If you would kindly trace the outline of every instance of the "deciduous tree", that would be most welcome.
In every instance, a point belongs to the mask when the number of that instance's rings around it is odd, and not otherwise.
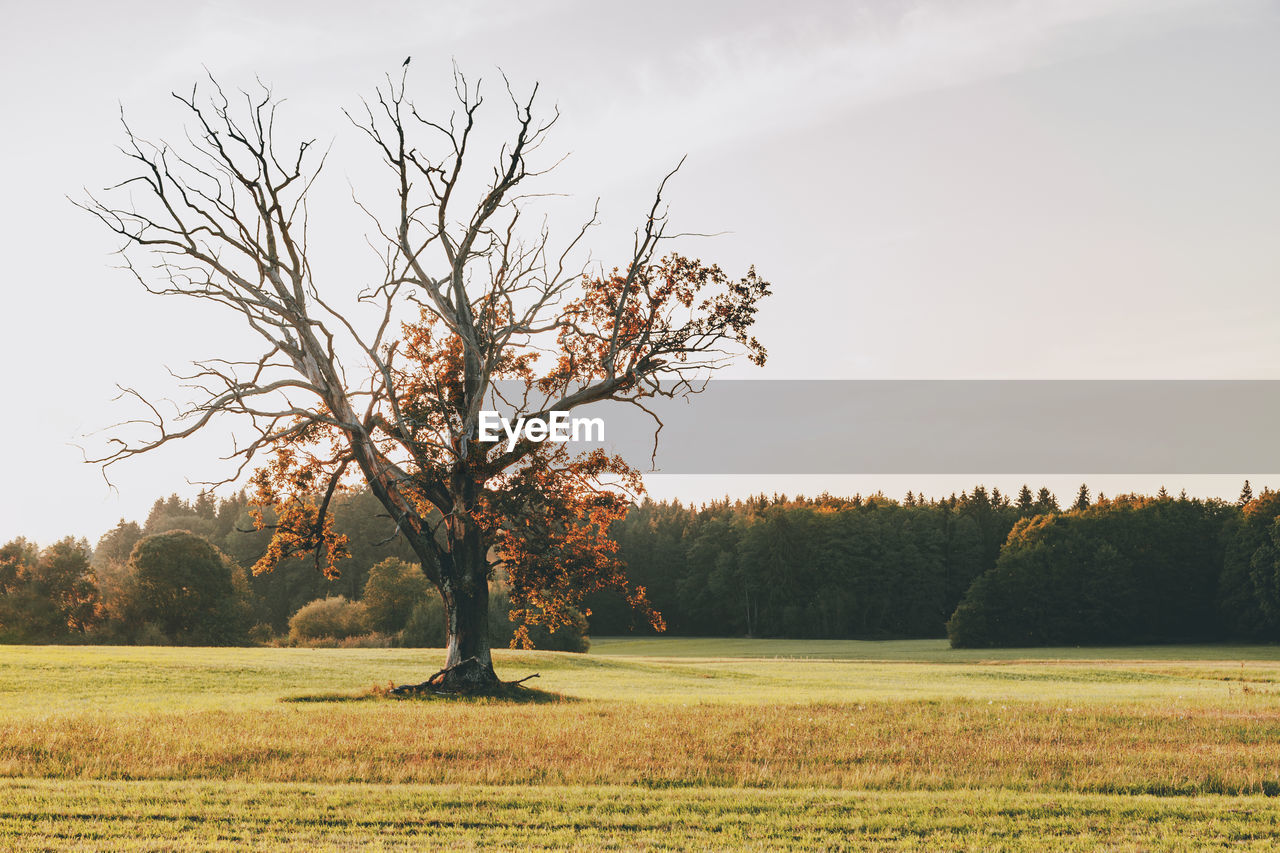
[[[227,645],[243,641],[248,619],[247,585],[243,577],[244,571],[204,538],[188,531],[178,530],[146,537],[137,544],[130,558],[124,609],[129,626],[136,630],[148,625],[167,641],[186,645]]]
[[[20,537],[0,547],[0,639],[12,642],[43,642],[83,633],[94,626],[101,616],[100,597],[94,581],[87,541],[67,537],[41,550]]]
[[[734,278],[715,265],[661,250],[668,235],[662,187],[638,226],[630,255],[611,268],[574,264],[595,216],[557,242],[545,226],[525,227],[527,209],[542,191],[532,183],[547,170],[534,161],[557,117],[536,107],[537,86],[523,98],[504,88],[513,120],[509,138],[489,165],[487,184],[472,193],[482,89],[455,72],[456,111],[449,117],[420,111],[406,94],[405,77],[391,78],[351,118],[387,169],[387,194],[361,204],[375,224],[383,268],[360,299],[377,307],[377,320],[365,329],[317,283],[307,243],[307,198],[324,160],[311,141],[284,144],[277,132],[277,104],[267,90],[230,97],[212,80],[209,94],[176,95],[191,117],[185,145],[150,144],[126,125],[126,152],[136,171],[112,194],[83,204],[122,239],[129,267],[152,292],[190,297],[235,312],[265,343],[256,358],[226,353],[198,363],[186,379],[198,392],[182,419],[168,421],[151,405],[156,435],[136,443],[124,438],[95,461],[110,464],[196,433],[222,414],[239,416],[257,431],[234,452],[243,470],[253,469],[261,524],[275,524],[270,545],[253,570],[263,573],[293,553],[315,552],[317,565],[332,571],[345,546],[327,519],[332,497],[354,479],[363,480],[404,535],[447,606],[448,651],[441,689],[484,689],[497,683],[488,641],[489,580],[496,569],[507,574],[519,642],[532,622],[554,629],[587,592],[627,585],[607,530],[643,485],[635,467],[600,451],[572,457],[564,446],[521,439],[513,448],[477,438],[480,411],[496,407],[497,381],[511,382],[505,401],[518,417],[535,421],[607,399],[641,405],[648,396],[688,394],[735,353],[762,365],[766,351],[750,333],[759,303],[770,288],[753,270]],[[643,588],[627,592],[634,607],[648,609]]]
[[[392,556],[372,566],[361,600],[368,609],[370,624],[373,629],[389,634],[402,630],[414,608],[429,596],[428,583],[420,568]]]

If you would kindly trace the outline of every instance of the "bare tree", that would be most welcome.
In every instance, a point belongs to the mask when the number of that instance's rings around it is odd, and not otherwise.
[[[313,551],[318,565],[332,572],[345,543],[329,526],[327,510],[335,492],[363,480],[394,520],[446,603],[448,648],[445,670],[429,681],[441,689],[485,689],[496,684],[487,635],[489,581],[498,570],[508,578],[516,624],[557,626],[568,607],[599,588],[619,588],[656,622],[641,589],[629,589],[607,529],[642,486],[636,469],[599,451],[571,456],[565,446],[522,438],[513,446],[479,439],[480,412],[500,402],[529,422],[605,399],[642,405],[646,397],[695,393],[701,380],[737,352],[762,365],[766,352],[749,334],[758,302],[770,289],[753,271],[732,280],[719,267],[658,250],[667,235],[662,184],[637,231],[631,256],[611,271],[571,266],[595,215],[555,248],[547,227],[526,228],[521,214],[536,196],[525,187],[542,172],[529,165],[557,117],[540,118],[535,109],[537,87],[524,99],[505,87],[515,121],[482,192],[466,193],[482,92],[455,71],[456,110],[442,120],[421,114],[406,95],[405,70],[349,116],[388,168],[393,213],[378,215],[367,205],[382,262],[381,281],[359,296],[377,307],[378,321],[358,331],[350,313],[330,304],[313,279],[307,244],[307,196],[325,160],[312,141],[281,147],[276,138],[277,103],[268,90],[235,95],[236,106],[212,78],[209,97],[176,95],[192,118],[182,147],[147,142],[125,125],[126,149],[137,173],[112,189],[131,191],[124,207],[91,195],[82,205],[122,238],[126,265],[149,291],[195,298],[233,311],[266,342],[258,357],[204,359],[184,379],[196,398],[178,419],[167,420],[145,399],[157,434],[136,444],[119,437],[95,462],[108,465],[192,435],[221,415],[237,415],[252,427],[252,439],[235,449],[236,478],[254,466],[260,525],[273,527],[272,544],[253,570],[266,571],[288,555]],[[138,265],[138,249],[156,261],[149,269]]]

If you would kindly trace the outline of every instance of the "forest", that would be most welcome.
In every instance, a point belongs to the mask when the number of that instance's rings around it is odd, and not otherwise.
[[[634,583],[643,584],[674,635],[817,638],[915,638],[948,636],[955,647],[1121,644],[1237,639],[1280,640],[1280,494],[1267,490],[1255,498],[1247,481],[1237,503],[1158,494],[1092,497],[1086,484],[1066,507],[1044,488],[1035,493],[1025,486],[1014,497],[981,486],[942,499],[909,494],[901,501],[875,496],[796,498],[777,496],[689,508],[676,503],[646,503],[636,507],[614,530]],[[592,630],[602,636],[643,629],[614,598],[600,597],[590,602]]]
[[[1157,495],[1092,496],[1086,484],[1066,507],[1045,488],[1010,496],[982,486],[946,498],[865,496],[766,496],[694,506],[645,500],[610,529],[633,585],[644,587],[671,635],[800,638],[949,638],[954,647],[1076,645],[1280,639],[1280,492],[1254,494],[1247,480],[1237,502]],[[142,523],[124,520],[94,543],[69,537],[42,548],[20,537],[0,546],[0,641],[12,643],[442,645],[444,608],[391,522],[368,491],[355,491],[334,500],[334,529],[348,538],[348,553],[332,579],[311,559],[294,557],[259,575],[250,571],[268,546],[271,531],[256,529],[246,495],[158,498]],[[600,593],[557,632],[530,631],[538,648],[585,651],[589,637],[654,631],[618,593]],[[501,578],[495,579],[490,631],[494,643],[505,645],[514,635]]]

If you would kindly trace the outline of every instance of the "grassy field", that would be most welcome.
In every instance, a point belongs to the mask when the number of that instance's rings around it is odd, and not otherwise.
[[[326,849],[607,847],[929,849],[1270,849],[1280,842],[1280,648],[1238,646],[952,651],[941,641],[849,642],[650,639],[598,639],[591,655],[503,652],[498,667],[508,679],[538,672],[536,701],[399,701],[376,698],[372,686],[420,680],[438,664],[440,652],[409,650],[0,647],[0,849]]]
[[[637,637],[606,637],[592,640],[591,651],[594,655],[641,656],[660,658],[719,658],[890,661],[953,663],[1041,660],[1132,661],[1136,660],[1257,661],[1280,662],[1280,645],[1232,645],[1224,644],[1008,649],[951,649],[947,640],[893,640],[887,641]]]

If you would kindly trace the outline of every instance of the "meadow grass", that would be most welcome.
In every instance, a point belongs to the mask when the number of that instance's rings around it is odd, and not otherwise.
[[[592,639],[591,653],[595,655],[666,658],[717,658],[900,661],[940,663],[970,663],[996,661],[1070,660],[1101,661],[1133,661],[1137,660],[1172,661],[1280,661],[1280,645],[1233,644],[1043,647],[984,649],[953,649],[946,639],[902,640],[814,640],[735,638],[640,637],[605,637]]]
[[[1019,660],[988,649],[949,659],[937,641],[899,641],[891,644],[815,640],[815,657],[777,654],[778,649],[797,652],[797,641],[672,640],[597,640],[598,654],[496,651],[494,664],[505,679],[540,673],[531,685],[570,699],[675,704],[702,703],[763,704],[964,698],[987,701],[1160,702],[1219,705],[1232,702],[1247,686],[1258,695],[1280,691],[1280,646],[1171,647],[1189,651],[1178,658],[1162,647],[1129,647],[1127,659],[1079,649],[1023,650]],[[426,649],[211,648],[70,646],[0,646],[0,719],[25,714],[84,711],[250,710],[276,708],[282,699],[362,693],[375,685],[417,683],[440,666],[443,651]],[[712,654],[745,642],[746,655]],[[873,656],[890,645],[895,656]]]
[[[281,849],[336,850],[468,849],[529,850],[553,849],[944,850],[1265,850],[1272,849],[1280,817],[1280,802],[1255,798],[1047,795],[971,789],[944,793],[734,789],[646,790],[632,787],[414,786],[180,782],[65,782],[0,780],[0,834],[10,850],[97,849],[132,851]]]
[[[886,643],[653,639],[597,640],[593,655],[501,651],[496,665],[508,679],[538,672],[539,702],[395,700],[376,697],[372,686],[419,681],[438,666],[439,650],[0,647],[0,848],[234,849],[250,839],[262,847],[583,847],[986,849],[1165,849],[1271,845],[1280,841],[1280,659],[1275,647],[1220,646],[953,652],[935,640]]]

